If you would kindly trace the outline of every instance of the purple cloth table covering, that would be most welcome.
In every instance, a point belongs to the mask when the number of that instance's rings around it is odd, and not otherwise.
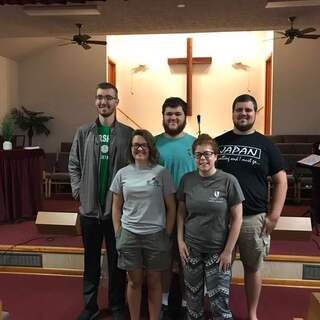
[[[0,151],[0,222],[14,221],[20,218],[25,218],[32,217],[36,215],[41,206],[42,175],[43,165],[44,151],[40,149],[36,149],[32,150],[20,150]]]

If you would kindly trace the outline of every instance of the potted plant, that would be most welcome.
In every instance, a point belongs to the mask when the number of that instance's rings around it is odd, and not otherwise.
[[[11,141],[13,137],[15,129],[14,119],[11,113],[6,113],[3,119],[2,118],[1,128],[1,132],[3,139],[3,150],[11,150],[12,148],[12,143]]]
[[[50,134],[50,130],[47,128],[46,123],[55,117],[44,115],[44,112],[39,112],[31,111],[26,108],[23,105],[20,110],[16,108],[12,110],[12,114],[14,118],[15,123],[18,127],[24,131],[27,131],[28,138],[28,142],[29,146],[32,146],[32,139],[35,134],[44,134],[48,136]]]

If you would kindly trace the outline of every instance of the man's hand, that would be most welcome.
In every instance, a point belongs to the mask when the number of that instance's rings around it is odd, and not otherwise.
[[[262,232],[267,235],[270,235],[276,226],[279,219],[280,218],[272,218],[272,216],[271,215],[267,215],[265,219],[263,228]]]

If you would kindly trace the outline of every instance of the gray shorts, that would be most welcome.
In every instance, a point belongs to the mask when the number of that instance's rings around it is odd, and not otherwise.
[[[143,269],[155,271],[162,271],[169,268],[171,257],[171,240],[165,229],[156,233],[144,235],[133,233],[123,228],[116,234],[116,248],[118,251],[118,268],[129,271],[133,271],[139,269]]]
[[[239,237],[237,244],[239,248],[240,254],[240,258],[244,266],[248,266],[251,270],[259,270],[263,262],[264,257],[268,256],[270,245],[270,237],[262,233],[262,231],[266,214],[262,212],[261,214],[249,216],[243,216],[243,221]]]

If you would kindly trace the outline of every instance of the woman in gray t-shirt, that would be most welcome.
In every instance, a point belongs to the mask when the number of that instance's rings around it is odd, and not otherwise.
[[[145,272],[147,278],[149,313],[149,319],[158,320],[161,302],[161,272],[169,268],[170,260],[170,235],[174,226],[176,209],[174,194],[175,190],[171,176],[168,170],[157,164],[158,158],[158,152],[154,144],[153,137],[147,130],[136,130],[131,138],[129,154],[130,164],[117,172],[110,189],[113,193],[112,217],[116,238],[116,247],[118,251],[118,267],[128,271],[128,286],[127,291],[130,314],[132,320],[140,320],[141,289]]]
[[[213,139],[208,134],[202,134],[194,142],[192,148],[196,165],[198,170],[187,174],[182,177],[177,193],[177,197],[179,201],[177,224],[179,250],[183,266],[184,272],[188,319],[204,319],[203,297],[204,289],[204,278],[207,288],[210,312],[215,319],[233,319],[229,306],[229,292],[231,277],[231,265],[232,253],[238,237],[242,221],[242,203],[244,197],[239,184],[234,176],[215,168],[215,162],[217,158],[218,148]]]

